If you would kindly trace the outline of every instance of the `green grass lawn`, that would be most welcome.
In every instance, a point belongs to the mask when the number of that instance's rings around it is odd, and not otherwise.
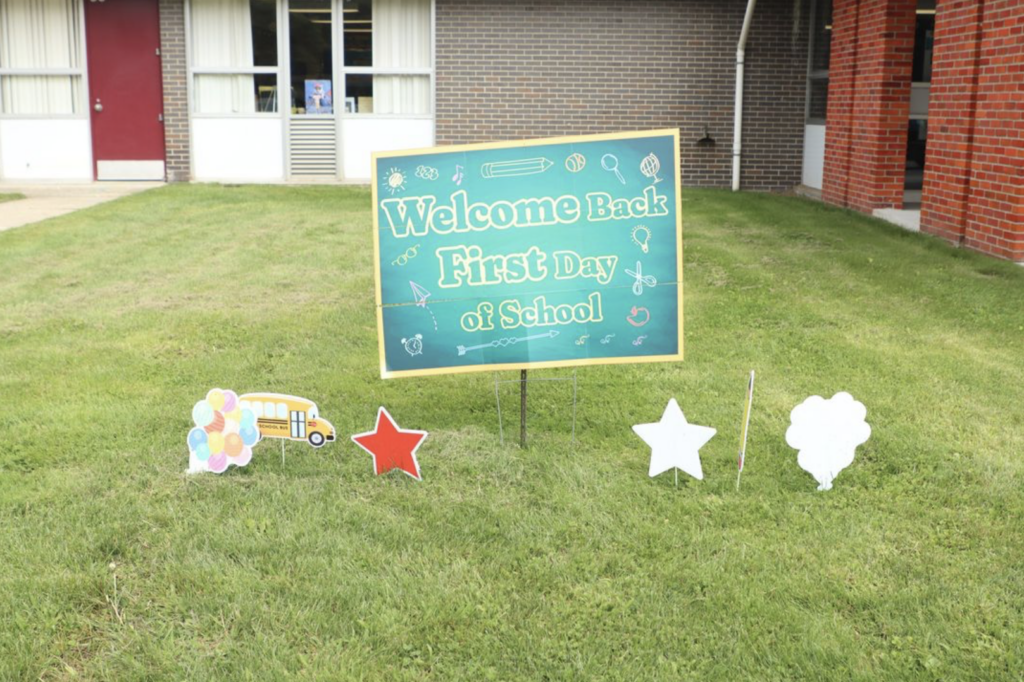
[[[221,680],[341,679],[380,680],[1021,680],[1024,649],[1024,270],[859,216],[796,198],[708,191],[684,193],[687,360],[681,363],[579,369],[579,442],[569,447],[570,395],[567,383],[531,385],[531,447],[499,446],[492,374],[382,382],[378,377],[369,194],[365,188],[168,186],[0,236],[0,679]],[[213,387],[276,391],[313,397],[341,440],[318,451],[292,442],[283,463],[277,441],[260,443],[248,468],[186,478],[191,406]],[[810,394],[830,395],[844,389],[866,404],[874,434],[829,493],[820,493],[784,441],[790,410]],[[705,481],[647,477],[649,451],[629,426],[656,420],[674,395],[690,420],[720,432],[702,451]],[[369,457],[346,438],[370,427],[381,403],[405,426],[431,431],[419,453],[423,483],[396,473],[375,479]],[[747,467],[737,493],[735,463],[747,372],[759,372]],[[518,422],[516,388],[503,394],[507,435]]]
[[[2,203],[19,199],[23,199],[25,195],[18,193],[0,193],[0,203]]]

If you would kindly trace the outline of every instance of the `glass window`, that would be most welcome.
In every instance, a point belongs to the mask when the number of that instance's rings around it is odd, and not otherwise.
[[[813,11],[813,17],[814,23],[812,28],[810,68],[812,72],[829,70],[832,20],[832,0],[811,0],[814,4]]]
[[[76,69],[81,67],[81,22],[79,4],[73,0],[51,0],[47,2],[12,2],[6,0],[0,3],[0,68],[21,69],[48,69],[57,68]]]
[[[430,77],[428,73],[431,68],[432,50],[430,0],[343,0],[344,66],[358,72],[345,74],[345,112],[360,114],[431,114]],[[403,69],[411,72],[403,75]]]
[[[916,27],[914,49],[912,77],[913,82],[931,82],[933,49],[935,26],[935,20],[934,9],[931,13],[919,12],[916,16]]]
[[[828,90],[829,82],[828,78],[818,78],[816,79],[811,79],[809,85],[808,120],[813,121],[824,122],[826,118],[827,110]]]
[[[263,418],[263,402],[254,402],[251,406],[252,411],[257,418]]]
[[[282,419],[286,418],[288,413],[288,407],[283,403],[278,403],[276,407],[277,418]]]
[[[431,65],[431,37],[430,0],[377,0],[374,4],[373,31],[373,66],[378,68],[397,69],[428,69]]]
[[[277,77],[276,73],[255,73],[256,71],[276,68],[278,59],[278,29],[276,0],[190,0],[190,41],[193,68],[213,73],[196,73],[193,85],[193,105],[196,113],[223,114],[272,113],[278,111]]]
[[[430,78],[425,75],[385,75],[351,74],[346,76],[346,100],[345,109],[346,113],[411,114],[430,114]]]
[[[213,74],[196,74],[193,95],[195,112],[204,114],[255,113],[272,113],[278,111],[277,100],[277,76],[273,74],[235,75]]]
[[[82,80],[80,76],[0,76],[0,97],[3,114],[30,115],[46,115],[77,114],[82,110],[81,101],[81,86]]]
[[[275,415],[275,406],[273,402],[264,402],[264,415],[268,418],[272,419]]]
[[[192,66],[196,68],[233,70],[257,67],[275,67],[277,63],[277,20],[275,0],[191,0],[190,17],[192,56]]]
[[[80,72],[82,68],[81,15],[81,4],[72,0],[50,0],[46,2],[23,3],[0,1],[0,69],[19,69],[30,73],[0,77],[0,112],[5,114],[44,115],[76,114],[82,111],[82,73],[55,75],[44,73],[49,69],[66,69]]]
[[[291,70],[291,110],[293,114],[333,114],[332,60],[333,53],[331,0],[290,0],[289,6]]]
[[[807,109],[807,124],[825,124],[827,111],[828,85],[832,24],[832,0],[811,0],[811,25],[808,66]]]
[[[344,58],[344,66],[367,67],[373,65],[373,51],[372,0],[345,0],[343,4]]]

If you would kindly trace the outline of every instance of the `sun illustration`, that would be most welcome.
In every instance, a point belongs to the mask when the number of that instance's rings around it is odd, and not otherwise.
[[[383,186],[393,195],[398,192],[405,190],[405,176],[401,169],[392,166],[387,172]]]

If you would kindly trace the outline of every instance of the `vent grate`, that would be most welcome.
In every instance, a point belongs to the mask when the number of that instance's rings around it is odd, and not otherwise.
[[[337,177],[337,164],[336,125],[333,117],[293,118],[290,123],[289,165],[291,176],[312,177]]]

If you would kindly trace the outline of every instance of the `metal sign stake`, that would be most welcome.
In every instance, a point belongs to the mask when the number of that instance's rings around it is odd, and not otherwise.
[[[521,404],[520,427],[520,448],[526,449],[527,419],[527,369],[521,370],[520,381],[521,394],[520,399]]]

